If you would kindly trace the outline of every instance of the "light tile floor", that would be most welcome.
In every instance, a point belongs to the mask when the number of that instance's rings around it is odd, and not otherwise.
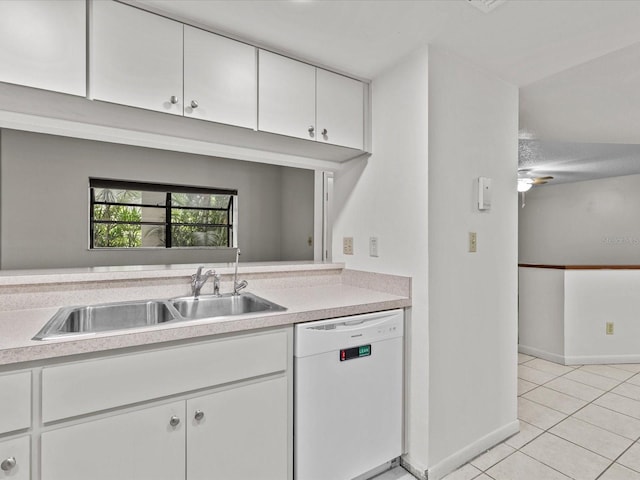
[[[640,480],[640,364],[565,366],[519,353],[518,382],[518,414],[520,422],[520,432],[447,476],[445,480]],[[381,475],[374,480],[414,480],[413,476],[399,467]]]
[[[447,476],[444,480],[567,480],[640,480],[640,364],[567,366],[560,365],[527,355],[519,354],[518,395],[518,414],[520,422],[520,432]],[[412,477],[400,477],[407,480]]]

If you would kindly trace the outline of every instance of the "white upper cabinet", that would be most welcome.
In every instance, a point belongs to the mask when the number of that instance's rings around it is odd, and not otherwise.
[[[260,49],[259,54],[259,103],[258,107],[259,117],[258,125],[260,130],[304,139],[315,139],[315,82],[316,68],[312,66],[278,55]]]
[[[318,68],[316,90],[317,114],[317,141],[358,149],[363,149],[364,135],[364,86],[362,82]]]
[[[353,148],[362,150],[364,145],[364,83],[310,65],[268,52],[259,50],[259,129],[263,131]]]
[[[93,11],[90,39],[90,97],[95,99],[179,115],[183,115],[183,24],[112,1],[97,1],[92,3]]]
[[[184,32],[184,116],[255,129],[257,128],[257,69],[256,48],[252,46],[185,25]]]
[[[86,17],[84,0],[40,0],[36,1],[12,0],[1,0],[0,8],[0,81],[82,96],[86,95]]]

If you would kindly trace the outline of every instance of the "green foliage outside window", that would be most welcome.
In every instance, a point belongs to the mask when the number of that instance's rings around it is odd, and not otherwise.
[[[172,247],[231,246],[233,194],[205,193],[165,193],[154,190],[150,193],[140,190],[94,187],[93,192],[93,248],[104,248],[166,247],[166,228],[170,228],[171,242]],[[171,202],[170,219],[166,219],[166,202]]]

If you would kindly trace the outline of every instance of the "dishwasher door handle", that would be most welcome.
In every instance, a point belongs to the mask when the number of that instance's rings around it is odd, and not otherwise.
[[[365,329],[376,326],[383,323],[387,322],[389,318],[385,316],[373,319],[367,320],[358,319],[335,324],[336,327],[335,330],[343,331],[348,330],[352,331],[357,330]],[[327,330],[327,332],[331,332],[331,330]]]

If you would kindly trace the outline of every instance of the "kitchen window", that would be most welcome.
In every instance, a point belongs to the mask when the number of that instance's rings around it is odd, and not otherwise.
[[[90,249],[117,248],[178,248],[233,247],[236,243],[234,227],[237,223],[237,190],[177,185],[158,184],[100,179],[90,179]]]

